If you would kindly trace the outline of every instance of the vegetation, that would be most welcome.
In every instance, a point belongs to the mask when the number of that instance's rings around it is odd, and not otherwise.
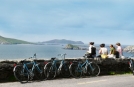
[[[114,75],[127,74],[132,74],[132,72],[130,71],[125,71],[127,72],[123,71],[118,72],[120,71],[116,72],[117,71],[109,71],[108,75]]]
[[[0,36],[0,44],[31,44],[31,43],[26,41],[20,40],[9,38],[7,38]]]
[[[75,45],[69,44],[68,43],[64,49],[70,49],[74,50],[72,49],[78,50],[81,48]]]

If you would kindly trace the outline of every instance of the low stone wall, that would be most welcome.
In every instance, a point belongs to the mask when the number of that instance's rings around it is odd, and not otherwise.
[[[89,61],[92,61],[97,63],[100,67],[100,75],[107,75],[116,74],[120,74],[128,72],[131,72],[129,68],[129,64],[128,63],[130,59],[120,59],[122,58],[112,59],[109,58],[105,59],[96,58],[94,59],[89,59]],[[14,64],[20,64],[20,61],[1,61],[0,64],[0,82],[11,81],[15,81],[15,79],[13,73]],[[49,61],[51,60],[38,60],[38,62],[42,65],[46,64],[44,63]],[[77,58],[75,59],[66,59],[66,61],[70,61],[77,60]],[[80,59],[83,61],[86,59]]]
[[[110,59],[100,60],[100,63],[97,64],[100,66],[101,71],[100,75],[105,75],[118,74],[122,74],[126,73],[131,72],[130,67],[129,69],[129,64],[128,64],[130,59],[123,59],[120,58],[116,59]]]
[[[3,61],[1,62],[0,63],[0,82],[6,81],[10,81],[9,80],[11,76],[12,78],[13,74],[14,63],[15,63],[17,62],[11,61]]]

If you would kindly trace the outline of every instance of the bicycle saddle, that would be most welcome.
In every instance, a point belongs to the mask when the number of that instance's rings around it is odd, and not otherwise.
[[[82,61],[82,59],[78,58],[77,61]]]
[[[51,57],[51,60],[55,60],[56,58],[57,57],[53,57],[52,59]]]

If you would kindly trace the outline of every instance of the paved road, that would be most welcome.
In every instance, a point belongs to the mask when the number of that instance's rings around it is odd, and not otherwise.
[[[24,84],[18,83],[20,82],[6,83],[0,83],[0,87],[134,87],[134,76],[132,75],[117,75],[115,76],[104,76],[92,77],[76,79],[75,78],[61,79],[49,80],[38,82],[37,81],[31,82]]]

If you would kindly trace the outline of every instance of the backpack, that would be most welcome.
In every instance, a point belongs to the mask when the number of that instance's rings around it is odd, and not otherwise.
[[[93,47],[91,49],[91,55],[95,55],[96,53],[96,49],[97,48]]]
[[[119,58],[119,52],[117,51],[116,50],[114,55],[117,57],[115,58]]]

